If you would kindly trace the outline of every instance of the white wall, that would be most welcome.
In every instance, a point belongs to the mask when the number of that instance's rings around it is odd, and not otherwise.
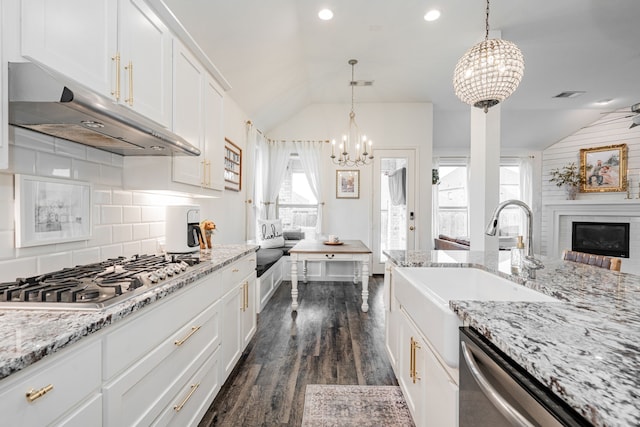
[[[416,202],[417,248],[431,249],[431,156],[433,120],[433,109],[430,103],[388,103],[386,104],[357,104],[356,109],[356,120],[361,131],[373,140],[373,150],[384,148],[390,149],[413,148],[417,151],[416,167],[417,195]],[[372,180],[373,166],[360,166],[361,187],[359,199],[335,199],[336,169],[355,169],[350,167],[341,168],[332,164],[329,157],[331,152],[330,144],[325,144],[323,156],[323,191],[324,195],[323,230],[326,234],[337,234],[342,239],[358,239],[372,246],[372,195],[373,189]],[[339,140],[348,127],[350,104],[315,104],[307,107],[285,122],[273,129],[267,130],[266,134],[270,139],[301,140]]]
[[[622,271],[628,270],[632,264],[640,264],[640,247],[633,242],[640,241],[640,231],[637,226],[640,210],[638,203],[640,175],[640,127],[629,129],[631,119],[610,121],[622,116],[618,113],[605,116],[593,125],[578,131],[544,150],[543,155],[541,191],[543,208],[542,239],[542,253],[552,256],[558,256],[562,249],[567,249],[571,242],[561,224],[570,225],[564,217],[559,221],[560,229],[553,222],[554,214],[559,208],[554,204],[567,205],[562,209],[569,214],[569,210],[581,220],[590,216],[596,221],[607,220],[603,212],[621,211],[618,218],[609,217],[613,221],[632,221],[630,260],[623,260]],[[564,190],[549,182],[550,170],[562,167],[572,162],[580,165],[580,149],[624,144],[628,146],[628,166],[633,200],[625,201],[626,192],[586,193],[578,193],[577,202],[566,201]],[[591,206],[592,213],[585,212],[587,206]],[[623,210],[637,212],[637,215],[631,215]]]
[[[247,198],[246,191],[248,179],[253,179],[253,173],[247,166],[247,161],[249,154],[247,150],[247,140],[246,123],[248,119],[244,113],[233,99],[227,96],[224,100],[224,136],[242,149],[243,158],[242,173],[242,184],[240,192],[225,190],[222,198],[214,199],[197,199],[201,207],[201,218],[214,220],[217,228],[211,242],[215,244],[222,244],[241,243],[246,241],[245,232],[245,223],[247,203],[245,203]]]

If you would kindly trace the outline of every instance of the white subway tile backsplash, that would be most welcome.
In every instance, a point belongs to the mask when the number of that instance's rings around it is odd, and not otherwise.
[[[111,204],[111,191],[108,189],[102,189],[104,188],[96,189],[94,186],[93,193],[93,203],[94,205]]]
[[[84,145],[57,138],[54,138],[54,147],[56,154],[64,156],[76,158],[81,159],[86,159],[86,151],[87,147]]]
[[[124,243],[122,246],[123,255],[129,257],[136,254],[143,254],[145,253],[141,251],[141,246],[140,242],[127,242],[129,243]]]
[[[100,184],[107,185],[115,187],[122,187],[123,183],[123,179],[122,168],[104,165],[100,165]]]
[[[165,208],[162,206],[153,206],[147,207],[145,206],[141,208],[141,222],[148,222],[165,221]]]
[[[47,255],[39,256],[37,264],[37,273],[42,274],[59,270],[63,268],[68,267],[72,264],[72,252],[60,252]]]
[[[88,243],[89,247],[106,245],[112,243],[112,226],[106,225],[102,225],[98,226],[94,226],[92,236]]]
[[[149,224],[142,223],[144,224],[133,224],[132,228],[133,232],[133,240],[140,240],[149,238],[150,234],[149,228]]]
[[[21,128],[10,126],[9,129],[9,138],[16,146],[31,150],[40,151],[44,151],[52,153],[54,152],[54,138],[46,135]]]
[[[112,156],[109,152],[102,150],[96,149],[92,147],[87,147],[87,160],[98,163],[102,164],[111,165]]]
[[[157,237],[164,236],[165,234],[165,224],[166,223],[163,222],[159,223],[155,223],[149,224],[150,236],[151,237]]]
[[[36,173],[41,176],[48,176],[64,178],[71,178],[71,159],[44,152],[36,152]]]
[[[123,251],[122,246],[121,244],[117,244],[115,245],[103,246],[100,248],[101,254],[101,259],[104,260],[111,258],[116,258],[123,255]]]
[[[132,225],[114,225],[112,231],[113,243],[123,242],[127,242],[132,240]]]
[[[82,249],[87,248],[87,244],[88,240],[82,240],[80,241],[69,242],[63,243],[59,243],[55,245],[53,252],[68,252]]]
[[[73,251],[72,256],[72,266],[94,263],[98,262],[103,261],[100,257],[100,248],[95,247],[85,249]]]
[[[93,215],[92,219],[93,223],[93,226],[100,225],[101,223],[101,206],[99,205],[94,204],[92,208]]]
[[[11,258],[15,257],[14,240],[14,230],[6,230],[4,231],[0,231],[0,259],[4,259]]]
[[[137,223],[141,222],[141,211],[140,207],[136,206],[123,206],[123,223]]]
[[[141,244],[140,253],[147,254],[151,254],[160,253],[161,251],[159,250],[158,243],[157,239],[151,239],[147,240],[143,240],[139,243]]]
[[[128,191],[126,191],[114,190],[112,196],[112,203],[116,205],[131,205],[132,203],[132,193]]]
[[[120,168],[124,167],[124,156],[112,153],[112,164],[113,166],[122,167]]]
[[[71,165],[72,165],[71,176],[73,179],[90,182],[95,176],[98,164],[97,166],[95,163],[88,162],[83,160],[73,159]]]
[[[24,258],[20,258],[4,261],[0,261],[0,281],[12,281],[19,277],[29,277],[37,274],[37,258],[33,257],[26,257]]]
[[[36,152],[16,146],[10,145],[9,150],[10,168],[14,173],[35,175],[36,170]]]
[[[101,208],[101,224],[121,224],[123,219],[122,212],[122,207],[118,206],[104,205]]]

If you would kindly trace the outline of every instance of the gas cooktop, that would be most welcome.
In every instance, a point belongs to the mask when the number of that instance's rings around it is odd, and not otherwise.
[[[93,264],[78,266],[27,278],[18,278],[12,282],[0,283],[0,308],[34,309],[96,310],[108,307],[145,292],[184,272],[191,266],[199,262],[199,258],[188,255],[135,255],[131,257],[120,257]]]

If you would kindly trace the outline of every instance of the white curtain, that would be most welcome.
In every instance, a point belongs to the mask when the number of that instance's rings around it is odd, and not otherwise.
[[[259,150],[260,165],[256,165],[256,174],[261,174],[261,188],[259,202],[259,217],[263,219],[275,218],[275,205],[286,170],[289,158],[293,150],[293,143],[281,141],[264,141],[264,138]]]
[[[317,235],[322,234],[322,208],[325,204],[322,200],[323,191],[322,190],[321,167],[322,149],[322,142],[318,141],[295,141],[295,151],[297,152],[312,192],[318,202],[318,212],[317,221],[315,229]]]

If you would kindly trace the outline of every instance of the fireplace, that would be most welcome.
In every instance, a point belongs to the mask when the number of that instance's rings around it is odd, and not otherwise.
[[[630,227],[630,223],[600,222],[572,222],[572,250],[582,252],[601,255],[618,257],[629,258],[629,247]]]

